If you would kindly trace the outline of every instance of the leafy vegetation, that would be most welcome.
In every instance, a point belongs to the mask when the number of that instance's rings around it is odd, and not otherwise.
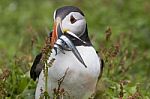
[[[88,24],[89,34],[94,46],[97,50],[103,59],[105,64],[103,74],[98,84],[97,89],[97,99],[149,99],[150,97],[150,56],[150,15],[149,9],[150,9],[150,0],[111,0],[96,0],[92,1],[82,0],[76,0],[72,1],[66,0],[57,0],[53,1],[47,0],[0,0],[0,97],[10,99],[30,99],[34,97],[34,93],[36,86],[36,82],[30,79],[29,72],[30,69],[35,56],[43,48],[44,40],[49,32],[52,28],[53,20],[53,11],[57,8],[61,6],[68,5],[74,5],[80,7],[84,11]]]

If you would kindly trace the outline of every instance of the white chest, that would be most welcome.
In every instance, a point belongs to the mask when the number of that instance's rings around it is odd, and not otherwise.
[[[53,89],[58,87],[58,80],[62,78],[65,74],[66,71],[66,75],[64,79],[62,85],[61,83],[61,88],[62,88],[69,93],[69,95],[74,97],[76,98],[80,98],[80,99],[88,97],[94,92],[99,74],[100,74],[100,64],[99,59],[93,47],[86,47],[80,46],[76,48],[79,52],[84,61],[87,66],[87,68],[85,68],[83,64],[80,63],[71,51],[65,51],[65,54],[61,53],[61,52],[56,55],[57,56],[53,55],[56,53],[52,53],[54,54],[50,56],[56,59],[55,60],[52,67],[49,68],[48,75],[48,84],[49,93],[51,94],[53,93]],[[36,93],[37,97],[39,96],[40,92],[41,91],[38,91],[41,87],[44,88],[44,80],[43,73],[41,73],[39,79],[38,85],[37,86]]]

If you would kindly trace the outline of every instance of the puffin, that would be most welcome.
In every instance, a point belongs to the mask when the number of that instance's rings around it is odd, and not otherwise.
[[[51,50],[47,60],[48,64],[53,58],[52,66],[48,67],[47,87],[47,91],[48,93],[50,98],[53,98],[55,94],[59,95],[59,99],[92,99],[95,95],[96,90],[96,86],[100,76],[101,76],[103,68],[103,63],[102,59],[98,55],[91,42],[88,35],[88,29],[87,24],[84,13],[77,7],[73,6],[64,6],[59,8],[54,11],[53,20],[54,18],[54,24],[52,32],[49,34],[50,40]],[[44,65],[42,62],[41,63],[43,54],[41,51],[35,58],[32,66],[30,71],[30,75],[33,80],[37,80],[37,84],[35,94],[35,99],[39,99],[43,93],[45,89],[45,82],[44,69]]]

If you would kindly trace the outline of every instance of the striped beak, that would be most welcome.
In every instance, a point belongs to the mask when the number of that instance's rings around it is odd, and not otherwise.
[[[63,34],[60,26],[61,20],[59,17],[55,20],[53,27],[53,30],[51,40],[51,47],[54,47],[54,45],[58,38]]]

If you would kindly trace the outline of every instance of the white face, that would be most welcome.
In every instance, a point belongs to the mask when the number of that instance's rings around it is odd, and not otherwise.
[[[82,34],[83,36],[84,31],[85,33],[86,25],[86,21],[84,17],[85,16],[83,16],[78,12],[72,12],[70,13],[62,20],[61,25],[61,29],[64,31],[68,31],[72,32],[78,36],[79,38]]]

